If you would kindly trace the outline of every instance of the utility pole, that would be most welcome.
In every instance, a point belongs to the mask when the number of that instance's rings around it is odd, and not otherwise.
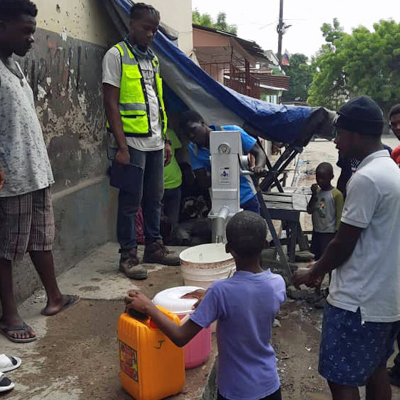
[[[283,20],[283,0],[280,0],[280,1],[279,22],[277,27],[278,37],[278,57],[279,65],[282,66],[282,40],[284,32],[284,28],[285,26]]]

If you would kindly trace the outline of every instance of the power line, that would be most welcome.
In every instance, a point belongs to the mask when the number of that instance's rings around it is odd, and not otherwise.
[[[268,27],[277,23],[279,21],[277,20],[274,21],[268,24],[263,26],[260,28],[258,29],[260,30]]]

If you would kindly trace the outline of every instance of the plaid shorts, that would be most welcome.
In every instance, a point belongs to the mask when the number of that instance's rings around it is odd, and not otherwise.
[[[0,197],[0,259],[5,259],[13,261],[22,260],[26,252],[34,251],[48,251],[52,249],[54,238],[55,228],[51,192],[50,187],[18,196],[6,197]]]
[[[327,380],[334,383],[347,386],[364,386],[372,374],[380,367],[385,366],[393,351],[393,345],[400,328],[400,322],[384,323],[368,322],[362,323],[360,309],[356,312],[347,311],[327,304],[325,308],[321,338],[319,365],[319,373]]]

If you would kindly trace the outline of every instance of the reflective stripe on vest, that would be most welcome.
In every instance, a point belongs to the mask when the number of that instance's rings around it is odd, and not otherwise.
[[[152,131],[150,127],[150,114],[147,94],[139,63],[125,42],[121,42],[114,46],[119,50],[121,57],[121,77],[119,107],[124,132],[126,136],[139,137],[148,137],[152,136]],[[159,73],[159,64],[156,56],[152,62],[154,70],[156,86],[156,90],[159,103],[159,108],[162,126],[162,134],[164,138],[167,127],[167,121],[163,97],[162,79]],[[108,129],[110,124],[107,124]]]

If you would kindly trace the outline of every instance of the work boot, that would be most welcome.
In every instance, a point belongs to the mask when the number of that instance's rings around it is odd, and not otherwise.
[[[390,368],[388,368],[388,373],[390,380],[390,384],[395,386],[400,387],[400,374],[398,368],[394,367]]]
[[[139,260],[137,256],[137,249],[135,248],[128,251],[124,250],[120,250],[121,255],[119,265],[119,270],[125,274],[128,278],[136,280],[143,280],[147,278],[147,271],[144,267],[139,264]]]
[[[163,245],[162,241],[158,241],[150,244],[146,245],[144,253],[143,262],[146,263],[155,263],[172,266],[180,266],[180,258],[170,253],[170,251]]]

